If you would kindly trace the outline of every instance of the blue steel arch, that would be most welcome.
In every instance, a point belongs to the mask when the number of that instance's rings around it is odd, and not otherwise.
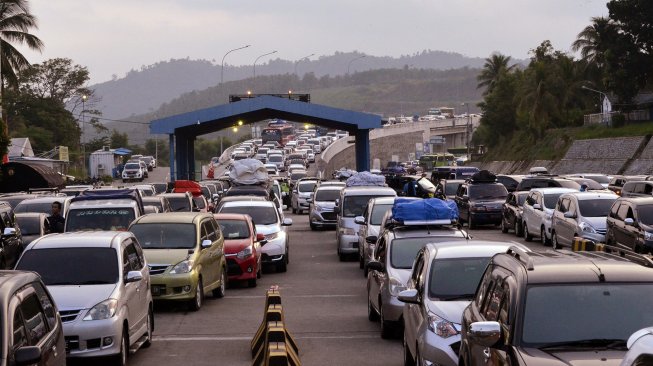
[[[303,102],[272,96],[265,95],[227,104],[220,105],[151,121],[150,126],[150,134],[169,134],[170,152],[170,179],[191,179],[194,171],[194,142],[197,136],[229,128],[241,120],[246,122],[259,121],[271,118],[280,118],[288,120],[306,122],[330,128],[344,130],[355,136],[356,142],[355,150],[357,170],[369,170],[369,129],[380,128],[382,124],[381,117],[377,115],[336,108],[317,104]]]

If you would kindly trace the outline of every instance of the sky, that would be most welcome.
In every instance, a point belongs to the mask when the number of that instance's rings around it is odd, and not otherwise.
[[[397,56],[413,54],[425,50],[438,50],[456,52],[468,56],[485,58],[495,51],[522,59],[545,39],[550,40],[556,49],[567,51],[578,33],[589,24],[591,17],[607,15],[606,0],[307,0],[238,0],[29,0],[31,11],[39,20],[39,29],[33,32],[44,41],[45,47],[41,54],[20,48],[33,64],[55,57],[67,57],[90,70],[91,84],[110,80],[113,76],[122,77],[130,70],[165,60],[183,58],[213,60],[218,65],[227,51],[246,45],[252,46],[228,55],[224,63],[234,65],[250,65],[260,55],[276,50],[275,58],[295,60],[314,53],[313,59],[340,51],[344,52],[357,51],[376,56]],[[261,58],[258,64],[264,64],[267,58]]]

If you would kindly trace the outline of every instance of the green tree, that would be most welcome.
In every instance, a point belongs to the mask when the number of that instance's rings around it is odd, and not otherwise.
[[[616,25],[611,19],[604,17],[593,17],[591,20],[592,23],[586,27],[577,35],[577,39],[573,42],[571,47],[573,51],[579,51],[583,60],[590,64],[594,64],[599,68],[603,68],[605,63],[605,53],[609,48],[613,46],[618,29]]]
[[[486,57],[485,63],[481,72],[477,77],[478,82],[477,87],[478,89],[485,88],[484,96],[491,93],[500,75],[505,71],[511,71],[514,67],[514,65],[508,66],[511,58],[510,56],[506,56],[499,54],[494,54],[487,58]]]
[[[516,108],[516,100],[517,90],[521,77],[521,72],[509,72],[504,69],[499,74],[491,91],[485,95],[485,100],[478,104],[483,113],[479,127],[473,137],[473,142],[476,144],[480,143],[490,147],[496,146],[505,138],[509,138],[517,128],[515,112]]]
[[[2,72],[1,75],[2,81],[6,81],[11,86],[16,85],[18,81],[18,73],[30,65],[27,59],[16,48],[14,44],[25,45],[32,50],[41,51],[43,47],[43,42],[36,36],[28,32],[37,28],[37,19],[29,10],[28,1],[24,0],[0,0],[0,59]]]
[[[649,57],[653,57],[653,2],[645,0],[612,0],[607,3],[610,18],[616,22],[633,45],[645,55]]]
[[[128,137],[127,133],[121,133],[114,129],[110,137],[109,141],[112,148],[128,147]]]

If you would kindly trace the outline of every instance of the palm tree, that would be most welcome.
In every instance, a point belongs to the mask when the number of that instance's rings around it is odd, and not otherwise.
[[[511,58],[510,56],[506,56],[496,53],[485,59],[485,63],[481,72],[477,77],[478,83],[476,88],[487,88],[483,94],[484,95],[489,94],[492,90],[498,79],[502,73],[511,71],[514,67],[514,65],[508,66]]]
[[[27,59],[15,48],[13,44],[24,44],[33,50],[41,51],[43,47],[43,42],[36,36],[28,32],[32,29],[37,29],[37,18],[29,12],[28,0],[0,0],[0,81],[6,80],[10,86],[17,84],[17,73],[30,65]]]
[[[604,65],[604,53],[609,47],[618,31],[617,25],[611,20],[605,17],[593,17],[591,20],[592,23],[586,27],[577,35],[577,39],[573,42],[571,47],[574,52],[580,51],[581,57],[589,64],[594,64],[600,68]]]

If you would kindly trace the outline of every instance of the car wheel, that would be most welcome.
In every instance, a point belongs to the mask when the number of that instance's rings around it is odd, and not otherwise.
[[[247,285],[248,283],[248,287],[253,288],[257,286],[257,278],[251,278],[253,279],[249,279]]]
[[[6,260],[3,256],[1,259],[0,257],[0,269],[7,269]]]
[[[502,233],[508,233],[509,229],[508,228],[505,224],[505,219],[502,218],[501,222],[500,226],[501,224],[501,229]]]
[[[152,342],[153,333],[154,327],[154,319],[151,307],[148,311],[147,322],[147,338],[141,347],[143,348],[147,348],[151,346]]]
[[[373,307],[370,300],[369,299],[369,290],[368,292],[368,299],[367,303],[368,313],[368,320],[372,322],[375,322],[379,320],[379,315],[378,313]]]
[[[120,349],[119,353],[116,357],[114,364],[118,366],[126,366],[127,364],[127,360],[129,352],[129,342],[127,330],[123,328]]]
[[[403,341],[403,350],[404,362],[404,366],[416,366],[416,364],[415,360],[408,347],[405,336],[404,334]]]
[[[203,300],[204,293],[203,290],[203,282],[201,278],[200,278],[198,282],[195,295],[193,299],[189,301],[189,306],[191,311],[197,311],[201,308]]]
[[[287,271],[287,263],[286,259],[287,257],[287,253],[282,260],[278,262],[277,267],[277,271],[282,273]]]
[[[528,229],[526,222],[523,222],[522,227],[523,225],[523,234],[524,240],[528,242],[532,241],[533,237],[529,232]]]
[[[295,214],[297,213],[297,211],[294,207],[294,206],[291,205],[292,209],[292,213]]]
[[[381,328],[381,338],[384,339],[392,339],[395,333],[395,330],[393,326],[390,322],[385,320],[383,312],[383,307],[381,302],[379,300],[379,308]]]
[[[316,224],[315,226],[313,223],[314,222],[309,222],[310,228],[313,231],[317,230]]]
[[[561,247],[560,246],[558,243],[557,235],[555,231],[552,231],[552,239],[551,237],[552,247],[553,249],[557,249]]]
[[[223,266],[221,273],[221,280],[220,278],[221,283],[219,287],[215,289],[212,290],[212,293],[213,297],[217,298],[221,298],[225,296],[228,279],[226,275],[226,270]]]
[[[540,239],[541,243],[543,246],[547,246],[550,244],[550,240],[546,238],[546,231],[544,226],[542,226],[541,229]]]

